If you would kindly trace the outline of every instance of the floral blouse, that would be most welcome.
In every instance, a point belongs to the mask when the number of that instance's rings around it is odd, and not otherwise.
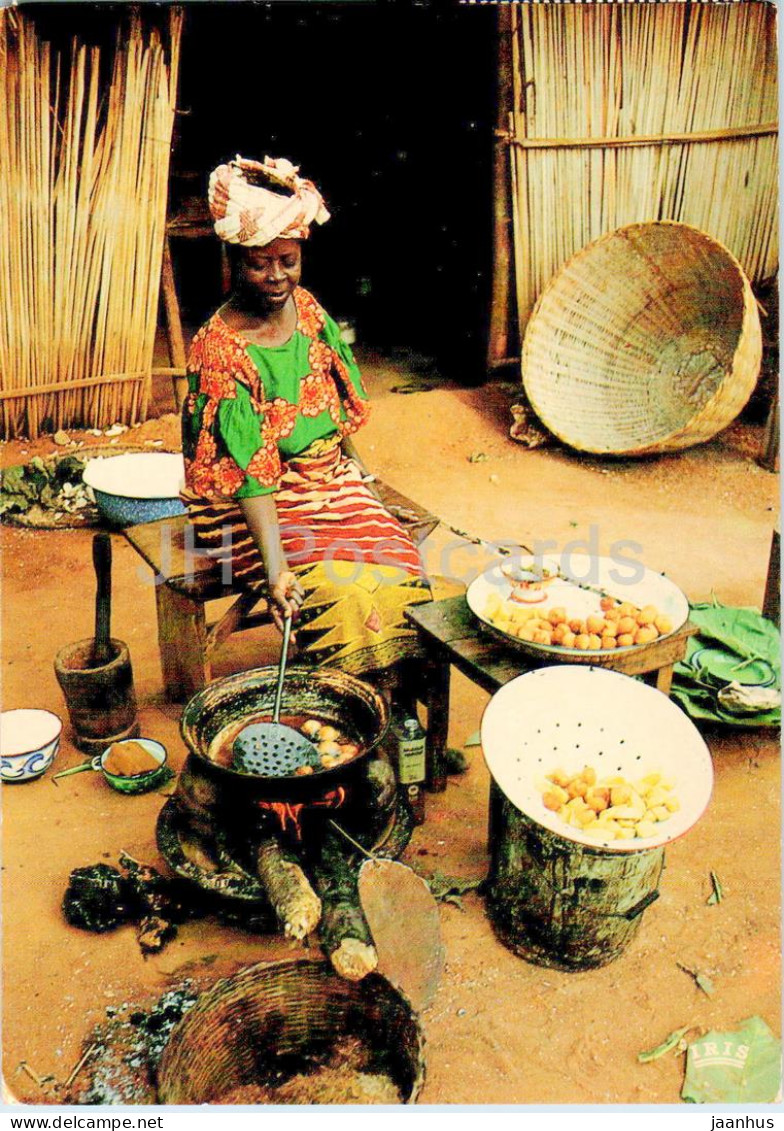
[[[365,421],[369,411],[366,391],[350,348],[340,340],[338,326],[307,291],[299,287],[293,292],[298,316],[295,332],[283,346],[264,347],[248,342],[216,313],[195,335],[188,362],[189,391],[183,408],[182,427],[187,491],[205,500],[254,497],[277,490],[286,460],[304,452],[314,441],[354,433]]]

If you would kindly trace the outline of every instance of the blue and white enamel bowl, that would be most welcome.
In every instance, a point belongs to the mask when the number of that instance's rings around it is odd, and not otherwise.
[[[6,783],[31,781],[39,777],[51,766],[59,746],[62,724],[58,716],[46,710],[32,709],[16,709],[0,713],[0,777]]]
[[[93,491],[98,508],[106,521],[119,526],[129,526],[174,517],[186,512],[178,495],[184,483],[184,465],[182,455],[177,453],[151,452],[138,452],[93,459],[88,462],[82,479]]]

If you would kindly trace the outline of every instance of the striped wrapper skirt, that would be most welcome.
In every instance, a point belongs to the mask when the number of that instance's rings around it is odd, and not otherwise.
[[[296,574],[306,594],[296,627],[301,658],[359,675],[383,669],[403,659],[420,655],[415,633],[403,618],[406,607],[432,599],[417,548],[404,528],[390,515],[362,481],[358,466],[336,446],[322,454],[297,456],[284,465],[285,471],[275,498],[283,549],[291,572]],[[182,496],[194,528],[196,546],[225,562],[230,559],[233,579],[246,587],[267,587],[263,560],[250,535],[238,505],[233,501],[204,501],[185,491]]]

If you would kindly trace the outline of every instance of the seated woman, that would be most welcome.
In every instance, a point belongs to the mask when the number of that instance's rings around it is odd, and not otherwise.
[[[247,586],[267,585],[276,625],[287,615],[295,617],[302,658],[359,675],[385,669],[413,653],[416,637],[403,618],[405,607],[431,599],[420,557],[408,534],[386,510],[368,483],[369,477],[349,438],[368,418],[368,398],[350,348],[342,342],[335,322],[300,284],[302,244],[312,223],[323,223],[330,217],[318,192],[287,160],[251,161],[239,158],[214,170],[209,183],[209,202],[217,235],[233,247],[233,294],[195,336],[188,364],[189,392],[183,408],[183,446],[186,474],[185,500],[195,527],[197,544],[231,558],[233,576]]]
[[[230,560],[234,578],[246,586],[267,588],[278,629],[289,615],[296,621],[301,658],[361,675],[377,673],[415,655],[415,635],[403,618],[407,606],[431,599],[420,557],[408,534],[381,504],[349,438],[368,417],[367,395],[350,349],[341,341],[336,323],[300,285],[302,243],[312,223],[324,223],[329,215],[317,190],[287,160],[252,162],[239,158],[213,171],[208,197],[217,235],[233,246],[233,294],[195,336],[188,364],[189,391],[182,411],[186,485],[183,496],[195,528],[196,543]],[[360,978],[376,966],[376,952],[358,906],[356,872],[341,861],[346,848],[329,833],[317,845],[302,845],[301,864],[308,862],[318,897],[299,863],[286,857],[279,833],[267,823],[262,827],[249,826],[249,842],[254,843],[259,876],[285,933],[300,939],[319,926],[322,942],[336,969],[345,977]],[[394,775],[388,765],[377,759],[365,764],[367,807],[372,820],[387,815],[395,801]],[[205,786],[186,772],[181,777],[177,802],[194,820],[216,800],[199,800],[194,818],[191,794]]]

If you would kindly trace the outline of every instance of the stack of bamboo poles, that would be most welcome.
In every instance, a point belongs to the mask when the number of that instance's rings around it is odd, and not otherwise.
[[[511,150],[514,251],[519,320],[522,331],[545,284],[577,250],[606,233],[631,222],[675,219],[696,226],[729,247],[753,282],[772,276],[777,269],[777,81],[775,7],[749,0],[732,4],[643,3],[509,5],[513,107],[505,142]]]
[[[3,219],[0,241],[0,427],[5,438],[82,424],[100,428],[115,422],[133,423],[146,416],[155,336],[182,17],[181,8],[169,11],[166,44],[150,19],[132,9],[119,27],[111,61],[100,49],[73,42],[67,61],[36,36],[33,20],[11,8],[0,12],[0,213]]]

